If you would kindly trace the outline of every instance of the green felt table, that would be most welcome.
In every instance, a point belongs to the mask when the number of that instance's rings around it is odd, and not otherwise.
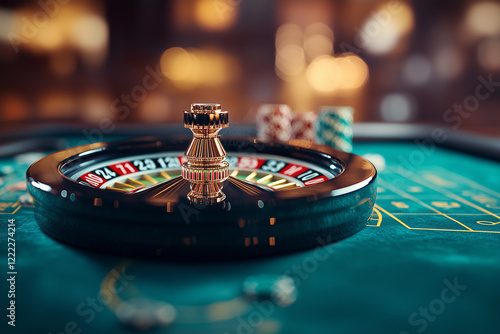
[[[15,171],[2,177],[0,189],[0,245],[3,271],[2,288],[2,333],[134,333],[138,330],[121,324],[114,311],[120,301],[139,297],[171,304],[177,309],[177,318],[171,326],[152,329],[153,333],[469,333],[500,333],[500,163],[441,148],[425,149],[412,143],[392,142],[355,143],[354,154],[381,154],[385,159],[385,168],[379,164],[378,193],[374,213],[366,228],[351,237],[329,245],[321,245],[316,249],[282,256],[241,261],[202,263],[174,263],[123,258],[90,252],[64,245],[41,232],[33,217],[32,207],[19,204],[19,197],[27,193],[21,188],[29,162],[24,159],[7,158],[0,160],[0,169],[10,165]],[[252,302],[242,297],[242,284],[247,277],[261,274],[288,275],[294,279],[298,290],[297,301],[286,307],[258,301]],[[8,219],[15,219],[16,261],[16,327],[7,325],[7,236]]]

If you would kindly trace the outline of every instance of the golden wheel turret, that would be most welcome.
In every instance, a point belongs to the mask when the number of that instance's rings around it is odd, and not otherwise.
[[[228,126],[228,111],[221,111],[220,104],[200,103],[191,104],[191,109],[184,112],[184,127],[188,128],[192,131],[194,136],[184,156],[187,161],[182,165],[182,177],[191,183],[191,191],[187,197],[192,201],[199,204],[207,204],[219,202],[225,199],[225,195],[222,191],[223,183],[229,176],[229,165],[225,160],[227,154],[219,139],[218,132],[223,128]]]

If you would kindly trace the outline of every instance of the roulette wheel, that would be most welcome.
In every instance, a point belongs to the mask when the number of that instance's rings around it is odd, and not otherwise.
[[[60,127],[48,137],[43,131],[27,142],[23,132],[0,152],[0,207],[1,244],[5,255],[14,253],[8,243],[15,239],[15,262],[6,277],[15,279],[15,328],[5,323],[6,333],[130,333],[148,329],[157,333],[332,333],[390,332],[395,333],[472,333],[480,325],[484,333],[499,333],[496,314],[500,295],[496,278],[500,273],[498,244],[500,235],[500,189],[498,140],[413,124],[354,123],[354,155],[302,141],[269,144],[247,139],[256,135],[256,126],[232,126],[221,131],[219,156],[213,155],[206,172],[220,168],[221,186],[208,182],[211,187],[193,185],[199,196],[190,197],[192,176],[182,173],[184,163],[200,164],[195,150],[189,150],[193,137],[183,126],[167,125],[117,129],[106,143],[82,144],[81,128]],[[286,165],[300,165],[302,174],[312,169],[315,176],[307,180],[300,174],[285,175]],[[375,169],[365,159],[376,163],[376,177],[359,180]],[[5,280],[4,292],[14,286]],[[228,162],[228,174],[224,174],[224,162]],[[376,201],[371,210],[376,182]],[[153,134],[159,137],[133,139]],[[198,166],[186,165],[185,172]],[[26,185],[35,202],[30,202]]]
[[[331,243],[360,231],[371,217],[376,195],[376,168],[362,157],[305,141],[276,142],[266,143],[251,139],[229,138],[221,140],[218,135],[220,130],[228,126],[228,113],[217,104],[192,104],[190,110],[184,112],[184,126],[193,132],[193,138],[145,138],[123,141],[83,145],[52,153],[33,164],[27,171],[28,190],[32,197],[36,221],[44,232],[65,243],[98,251],[129,256],[188,260],[247,258],[291,252],[315,247],[322,243]]]

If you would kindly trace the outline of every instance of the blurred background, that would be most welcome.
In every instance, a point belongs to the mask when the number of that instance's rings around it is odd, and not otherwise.
[[[256,110],[260,103],[286,103],[296,112],[318,109],[322,105],[349,105],[355,108],[355,122],[368,121],[441,124],[462,130],[476,130],[500,135],[500,2],[455,0],[432,1],[322,0],[297,1],[293,0],[182,0],[160,1],[45,0],[35,1],[0,1],[0,129],[6,129],[27,124],[77,124],[83,126],[100,126],[104,123],[123,124],[180,123],[182,112],[193,102],[217,102],[230,111],[232,124],[253,124]]]

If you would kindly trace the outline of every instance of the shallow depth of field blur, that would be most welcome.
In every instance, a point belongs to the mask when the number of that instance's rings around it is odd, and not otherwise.
[[[355,121],[426,123],[441,124],[462,130],[484,129],[484,133],[496,133],[500,127],[500,2],[477,0],[405,1],[348,0],[344,1],[196,0],[144,1],[61,0],[15,1],[0,1],[0,128],[7,128],[12,125],[77,123],[83,126],[97,124],[105,118],[120,124],[181,123],[181,112],[193,102],[217,102],[230,111],[232,124],[251,124],[255,122],[255,111],[260,103],[286,103],[295,111],[317,110],[320,105],[350,105],[356,109]]]

